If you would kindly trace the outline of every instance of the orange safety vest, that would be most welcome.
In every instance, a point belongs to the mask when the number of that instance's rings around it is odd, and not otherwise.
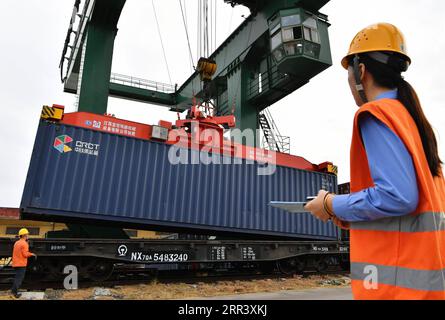
[[[351,273],[354,298],[361,300],[441,300],[445,299],[445,181],[443,177],[433,177],[429,168],[418,129],[412,117],[403,105],[398,100],[384,99],[364,104],[356,114],[351,149],[351,192],[356,193],[375,186],[370,171],[366,151],[361,138],[359,123],[359,117],[364,113],[370,113],[391,129],[403,142],[412,157],[416,171],[419,194],[419,204],[416,212],[405,216],[351,224]]]
[[[23,267],[27,267],[28,263],[28,257],[29,259],[32,255],[32,254],[29,250],[29,246],[26,240],[22,239],[19,240],[15,242],[13,250],[12,265],[15,268]]]

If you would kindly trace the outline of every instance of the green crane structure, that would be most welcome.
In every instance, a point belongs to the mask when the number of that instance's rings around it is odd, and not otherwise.
[[[330,0],[224,0],[227,4],[248,6],[252,14],[207,58],[216,62],[218,68],[210,84],[206,86],[208,92],[204,92],[199,72],[193,73],[183,85],[176,87],[114,75],[111,73],[114,43],[117,32],[117,25],[126,0],[85,0],[83,10],[79,11],[81,0],[76,0],[73,16],[61,62],[62,77],[65,92],[79,94],[78,111],[106,114],[109,96],[164,106],[173,111],[186,111],[191,107],[195,97],[199,98],[210,97],[215,105],[218,115],[235,114],[238,129],[259,129],[264,120],[260,112],[309,82],[310,79],[332,65],[328,29],[329,25],[327,16],[318,11]],[[79,21],[77,31],[72,30],[77,18]],[[75,39],[71,39],[74,33]]]

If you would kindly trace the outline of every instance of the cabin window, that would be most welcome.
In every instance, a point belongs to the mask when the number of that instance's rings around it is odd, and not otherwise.
[[[6,230],[6,235],[14,235],[14,236],[18,235],[19,230],[23,228],[24,227],[7,227]],[[40,228],[36,227],[28,227],[27,229],[29,232],[31,237],[32,236],[39,236],[40,234]]]
[[[282,17],[282,26],[285,27],[299,25],[301,25],[301,20],[300,15],[291,15],[293,16]]]

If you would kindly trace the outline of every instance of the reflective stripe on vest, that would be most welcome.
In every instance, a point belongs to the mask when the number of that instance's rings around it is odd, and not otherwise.
[[[389,218],[371,222],[367,222],[351,223],[351,230],[366,230],[375,231],[398,232],[411,233],[420,232],[424,232],[445,231],[445,213],[430,213],[432,212],[419,215],[410,215],[401,217]]]
[[[369,267],[373,268],[376,271],[377,283],[401,287],[410,289],[428,291],[445,291],[445,269],[435,271],[427,270],[418,270],[396,267],[385,266],[362,263],[351,263],[351,276],[352,280],[360,280],[365,281],[370,277],[370,273],[364,271],[368,271]]]

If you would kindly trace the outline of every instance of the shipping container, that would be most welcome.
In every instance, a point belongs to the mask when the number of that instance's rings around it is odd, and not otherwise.
[[[257,175],[263,164],[241,160],[236,164],[171,164],[168,156],[172,145],[91,130],[84,128],[41,121],[39,126],[21,205],[22,217],[40,220],[100,223],[105,225],[109,223],[124,228],[132,228],[211,235],[218,234],[235,235],[240,238],[249,235],[262,239],[269,237],[303,239],[337,240],[339,231],[332,223],[324,224],[308,214],[290,214],[269,206],[269,201],[305,201],[307,197],[316,195],[320,189],[324,188],[333,192],[337,191],[337,178],[333,175],[301,170],[278,165],[273,175]],[[186,149],[191,158],[199,152]],[[219,155],[221,163],[233,162],[226,159]]]

